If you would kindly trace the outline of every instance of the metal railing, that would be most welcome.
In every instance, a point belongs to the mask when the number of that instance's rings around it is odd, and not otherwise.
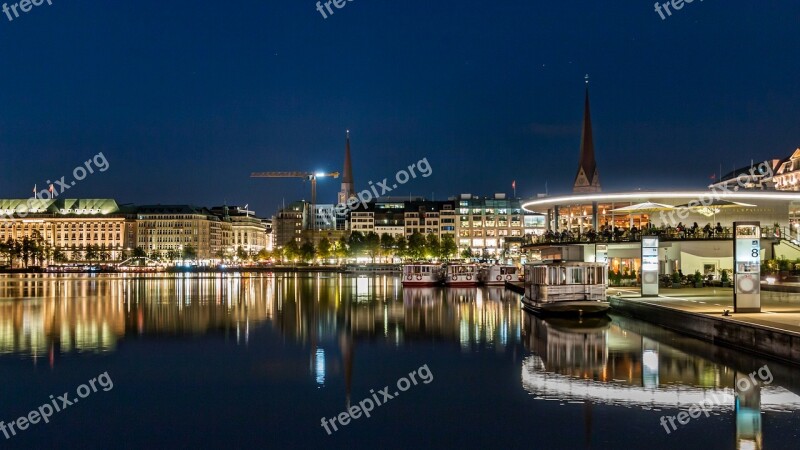
[[[568,244],[618,243],[640,242],[643,235],[648,236],[656,235],[663,241],[695,241],[718,240],[732,240],[732,231],[730,227],[723,227],[722,230],[714,229],[706,230],[699,227],[695,229],[688,228],[681,230],[673,228],[653,228],[642,230],[619,229],[597,233],[591,231],[583,233],[573,233],[568,231],[560,232],[548,232],[540,236],[529,236],[525,245]]]

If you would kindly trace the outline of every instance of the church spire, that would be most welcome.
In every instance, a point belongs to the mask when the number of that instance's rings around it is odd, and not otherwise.
[[[338,204],[345,204],[351,197],[355,195],[354,190],[354,184],[352,170],[350,144],[350,135],[349,130],[347,130],[346,137],[346,146],[342,182],[338,200]]]
[[[587,73],[585,80],[586,84],[583,125],[581,140],[579,165],[574,184],[573,192],[578,193],[588,193],[601,191],[594,150],[593,135],[591,122],[589,92],[589,77]]]

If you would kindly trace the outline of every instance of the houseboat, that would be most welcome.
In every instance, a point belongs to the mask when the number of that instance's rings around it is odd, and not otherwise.
[[[608,268],[606,263],[596,263],[565,261],[532,263],[525,266],[525,292],[522,302],[525,309],[535,313],[549,314],[567,314],[582,315],[603,314],[611,307],[607,300],[608,276]]]
[[[435,264],[407,264],[402,267],[401,279],[404,286],[430,286],[440,284],[443,279],[442,266]]]
[[[519,271],[517,267],[512,265],[490,265],[482,269],[480,275],[481,282],[486,285],[504,285],[506,282],[519,281]]]
[[[448,286],[476,286],[479,282],[479,266],[476,264],[450,264],[446,266],[445,283]]]

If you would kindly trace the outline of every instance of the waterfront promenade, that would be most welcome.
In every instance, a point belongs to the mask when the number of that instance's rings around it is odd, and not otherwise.
[[[733,288],[698,288],[663,289],[658,297],[641,297],[638,288],[612,288],[608,291],[613,310],[703,339],[795,363],[800,363],[800,298],[797,294],[762,290],[762,313],[733,313]],[[725,310],[731,311],[729,316],[722,315]]]

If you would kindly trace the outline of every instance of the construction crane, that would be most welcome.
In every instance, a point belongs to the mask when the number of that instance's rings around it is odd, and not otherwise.
[[[313,233],[316,229],[316,188],[317,178],[329,177],[336,178],[340,176],[339,172],[324,173],[320,172],[255,172],[251,174],[251,178],[299,178],[311,182],[311,213],[312,217],[311,224],[311,229]]]

